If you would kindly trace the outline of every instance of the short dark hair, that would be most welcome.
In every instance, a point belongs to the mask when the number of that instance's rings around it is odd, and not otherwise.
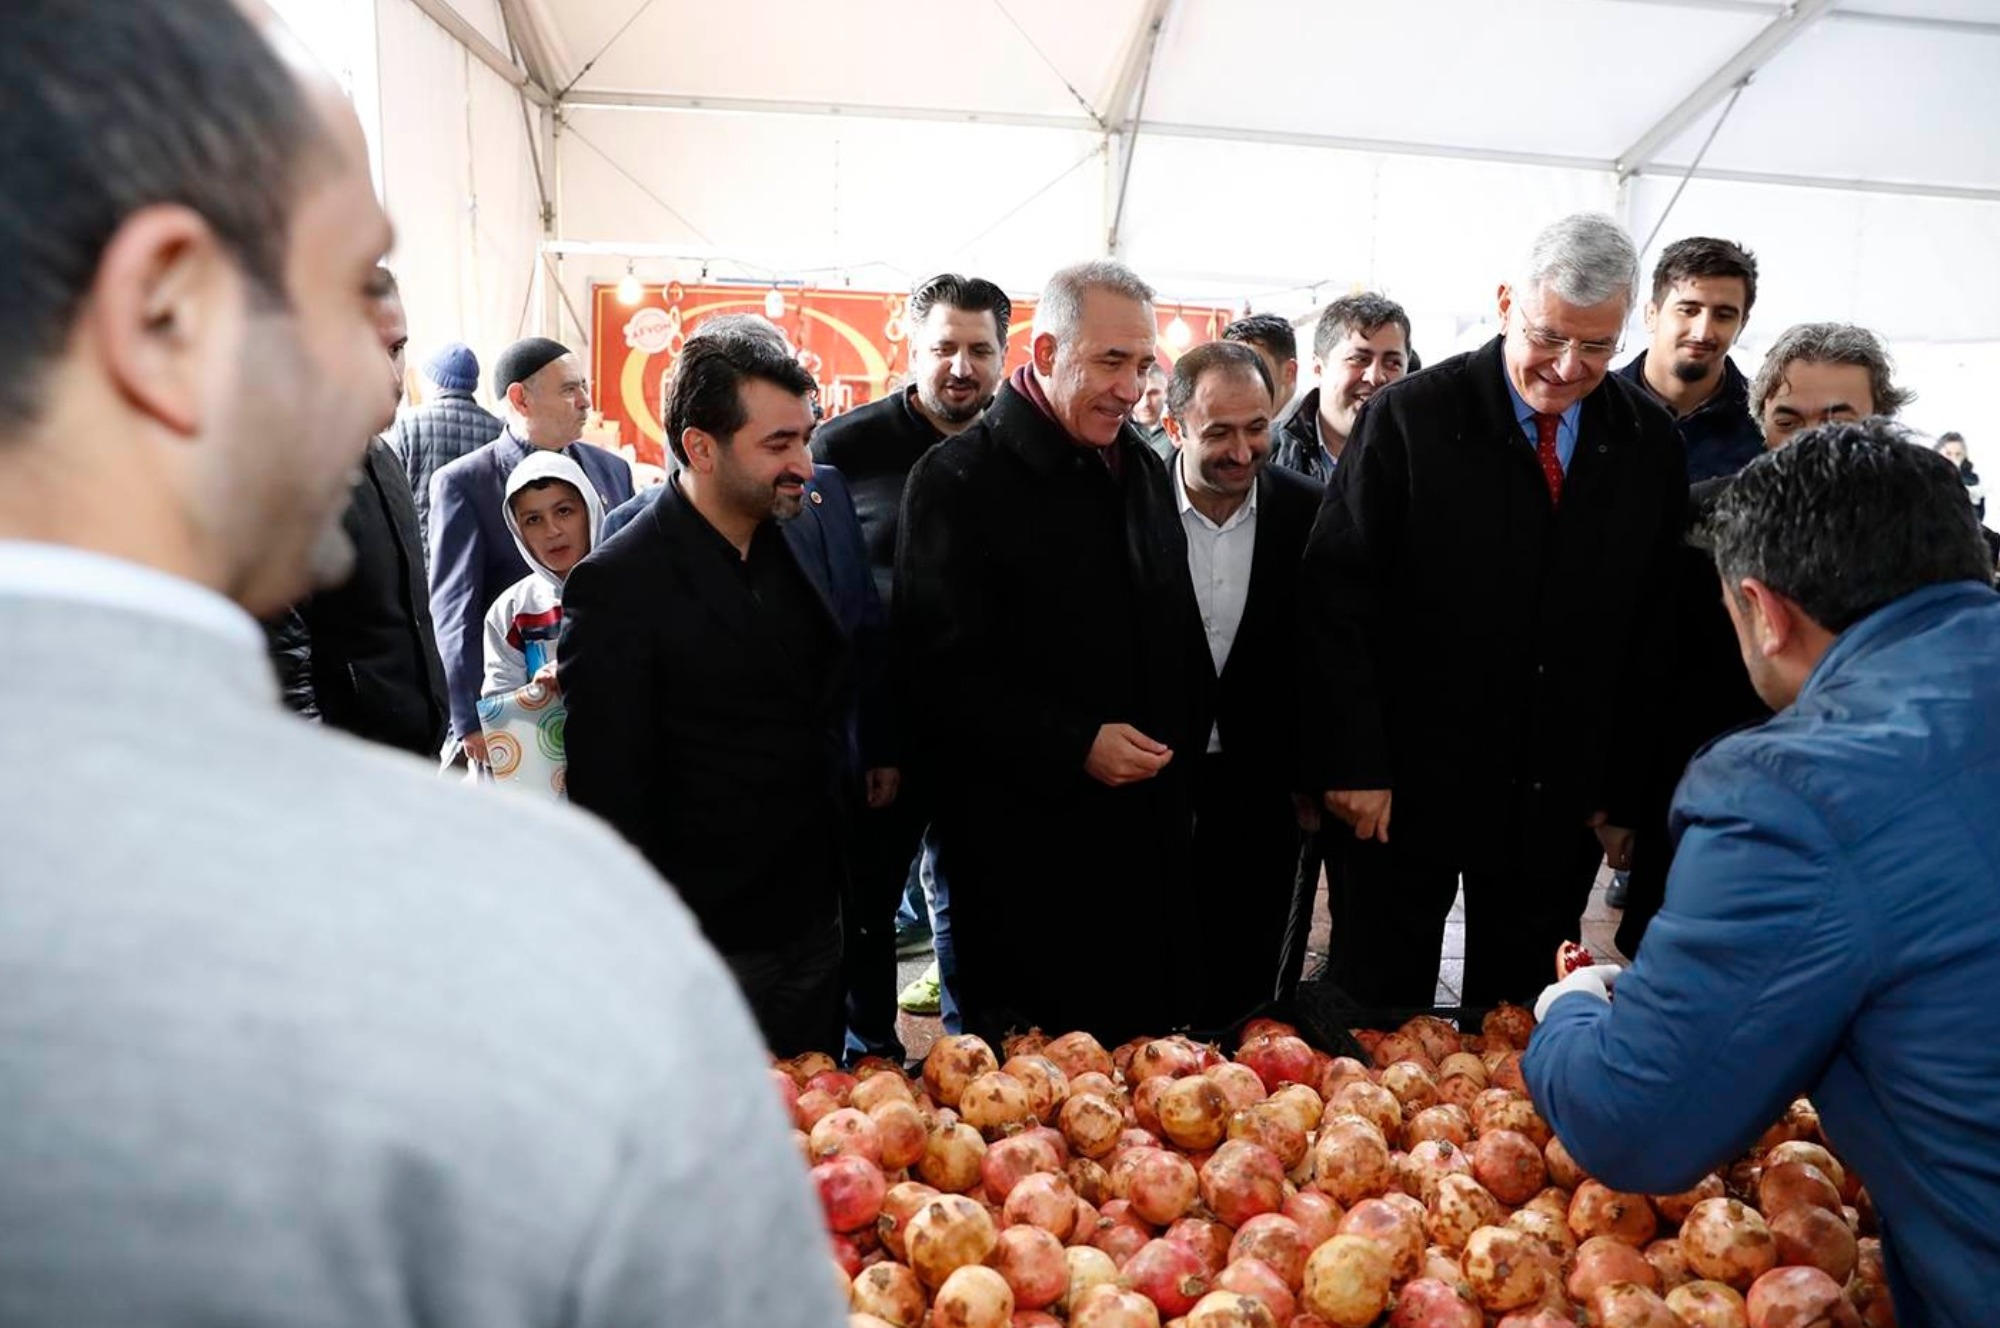
[[[1653,272],[1651,304],[1661,305],[1674,285],[1685,280],[1703,278],[1740,278],[1745,284],[1745,302],[1743,313],[1747,319],[1757,295],[1758,265],[1753,251],[1731,241],[1710,237],[1690,237],[1673,242],[1663,250]]]
[[[1953,442],[1964,443],[1963,434],[1957,431],[1948,431],[1939,435],[1936,441],[1936,446],[1940,448],[1945,445]]]
[[[35,0],[9,9],[6,39],[0,43],[0,83],[15,100],[0,122],[0,285],[0,362],[10,366],[0,383],[0,418],[31,421],[41,409],[46,367],[60,354],[107,245],[127,218],[151,204],[178,203],[200,214],[266,305],[284,308],[284,263],[300,182],[327,138],[296,79],[250,20],[229,0]]]
[[[1400,304],[1378,293],[1365,292],[1338,298],[1328,305],[1316,323],[1313,345],[1315,358],[1325,360],[1341,337],[1350,331],[1359,331],[1363,336],[1371,335],[1385,324],[1393,323],[1402,329],[1407,347],[1412,335],[1410,320]]]
[[[523,483],[508,499],[508,504],[511,509],[516,500],[525,494],[542,491],[556,485],[560,485],[570,490],[579,501],[585,501],[583,495],[574,483],[558,476],[547,476]]]
[[[1794,602],[1819,625],[1836,634],[1905,595],[1933,584],[1965,580],[1992,582],[1992,560],[1956,467],[1929,449],[1912,443],[1902,427],[1878,417],[1858,423],[1827,424],[1804,432],[1784,447],[1756,458],[1731,481],[1708,518],[1706,533],[1723,580],[1733,597],[1744,577],[1757,579]]]
[[[1280,360],[1297,360],[1297,340],[1295,330],[1290,321],[1279,315],[1270,313],[1259,313],[1245,316],[1232,322],[1223,330],[1222,341],[1246,343],[1260,347]]]
[[[991,314],[995,322],[998,344],[1003,351],[1007,342],[1012,307],[1010,299],[997,285],[985,279],[952,273],[944,273],[932,277],[914,289],[909,297],[906,326],[912,329],[926,319],[932,308],[939,304],[966,312],[986,312]]]
[[[1276,391],[1267,364],[1255,350],[1240,342],[1222,340],[1200,344],[1180,356],[1175,362],[1166,397],[1166,412],[1181,421],[1202,379],[1210,371],[1233,371],[1253,375],[1269,395]]]
[[[698,428],[728,445],[749,419],[740,388],[750,380],[764,380],[799,397],[809,397],[818,391],[816,382],[781,343],[774,343],[768,336],[744,332],[727,332],[687,339],[669,381],[663,413],[668,444],[678,462],[688,463],[682,436],[688,428]]]

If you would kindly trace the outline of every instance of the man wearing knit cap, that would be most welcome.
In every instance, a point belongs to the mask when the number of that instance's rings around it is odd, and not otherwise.
[[[508,475],[535,450],[559,450],[579,464],[607,512],[633,496],[630,464],[607,450],[578,441],[591,403],[587,378],[577,357],[559,342],[535,336],[514,343],[499,355],[493,374],[494,397],[505,403],[506,426],[496,439],[437,471],[430,480],[430,599],[450,699],[452,739],[471,759],[484,762],[484,744],[475,710],[482,676],[483,618],[495,598],[529,571],[504,521],[503,496]]]
[[[500,436],[504,424],[474,400],[481,365],[473,351],[463,342],[452,342],[440,348],[421,366],[425,378],[434,388],[434,396],[426,403],[400,414],[388,438],[404,467],[415,502],[428,558],[430,480],[438,470]]]

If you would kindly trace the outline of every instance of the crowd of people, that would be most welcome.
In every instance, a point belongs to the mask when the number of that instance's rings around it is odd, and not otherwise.
[[[568,346],[530,337],[494,356],[488,416],[469,346],[429,356],[430,400],[397,415],[409,334],[359,125],[334,85],[254,0],[65,0],[18,15],[0,71],[21,102],[0,124],[0,279],[12,373],[0,395],[0,584],[19,699],[1,739],[12,852],[0,893],[0,1324],[171,1322],[837,1324],[817,1212],[763,1071],[768,1055],[895,1056],[896,916],[920,887],[952,1031],[1229,1032],[1315,980],[1376,1011],[1429,1006],[1452,899],[1464,892],[1464,1003],[1533,1002],[1541,1023],[1522,1067],[1537,1106],[1584,1167],[1623,1189],[1672,1192],[1746,1144],[1803,1092],[1875,1194],[1902,1323],[1976,1323],[2000,1255],[2000,1068],[1986,994],[2000,978],[2000,673],[1994,537],[1960,436],[1927,446],[1895,422],[1907,399],[1879,337],[1830,321],[1787,328],[1749,378],[1730,359],[1758,296],[1753,253],[1712,236],[1669,243],[1649,277],[1617,224],[1587,213],[1547,224],[1498,287],[1496,337],[1420,368],[1406,311],[1380,292],[1343,296],[1317,315],[1306,394],[1294,325],[1265,313],[1164,362],[1149,285],[1108,258],[1063,268],[1040,291],[1026,365],[1005,372],[1012,303],[993,282],[945,273],[911,294],[908,379],[877,401],[820,424],[814,381],[776,326],[745,314],[693,328],[662,392],[669,478],[639,493],[622,458],[581,441],[590,384]],[[1617,965],[1547,981],[1604,866],[1629,874]],[[507,699],[540,711],[570,806],[485,787],[520,743],[494,719]],[[1306,934],[1323,881],[1332,925],[1325,972],[1305,973]],[[1646,343],[1618,365],[1635,311]]]

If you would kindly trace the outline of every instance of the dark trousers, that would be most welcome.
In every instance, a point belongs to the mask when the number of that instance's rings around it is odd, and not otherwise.
[[[1268,775],[1220,752],[1201,756],[1195,778],[1195,809],[1190,868],[1203,958],[1188,976],[1179,1023],[1208,1035],[1232,1031],[1271,1002],[1278,991],[1286,958],[1286,940],[1294,916],[1300,837],[1289,792],[1270,786]]]
[[[1465,895],[1465,962],[1461,1004],[1488,1007],[1503,1000],[1529,1004],[1554,978],[1554,954],[1561,941],[1576,938],[1602,852],[1593,832],[1581,827],[1547,832],[1544,841],[1516,852],[1514,862],[1464,866],[1450,857],[1427,852],[1423,845],[1394,839],[1387,845],[1340,836],[1345,882],[1328,977],[1363,1005],[1411,1009],[1431,1006],[1435,1000],[1445,924],[1462,875]]]
[[[869,1054],[903,1060],[903,1051],[896,1029],[897,969],[895,919],[913,862],[921,847],[926,815],[914,798],[901,796],[890,806],[881,810],[856,809],[849,818],[850,851],[849,892],[844,911],[845,924],[844,1000],[847,1033],[844,1045],[851,1058]]]
[[[842,923],[837,919],[772,950],[730,953],[723,956],[749,1004],[772,1055],[789,1058],[811,1049],[838,1056],[842,1040],[841,972]]]
[[[1336,841],[1329,850],[1325,842],[1328,836],[1345,836],[1351,833],[1346,826],[1323,813],[1321,830],[1312,834],[1301,833],[1294,875],[1294,897],[1282,948],[1277,996],[1282,1001],[1291,998],[1303,979],[1321,876],[1325,875],[1330,921],[1337,922],[1343,914],[1342,869],[1343,856]],[[1336,947],[1346,933],[1336,925],[1328,941]]]

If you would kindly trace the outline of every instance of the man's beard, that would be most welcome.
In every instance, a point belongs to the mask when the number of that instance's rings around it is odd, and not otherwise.
[[[1685,384],[1696,384],[1704,381],[1719,368],[1720,357],[1713,361],[1704,363],[1683,359],[1676,359],[1671,365],[1671,373],[1677,380]]]
[[[939,393],[927,382],[919,386],[919,395],[925,408],[935,417],[953,424],[967,423],[977,417],[985,407],[985,399],[979,394],[977,384],[972,384],[974,395],[971,401],[963,406],[953,406],[947,403]]]
[[[771,518],[779,522],[789,521],[800,514],[804,500],[803,493],[788,494],[781,492],[774,486],[769,510]]]

